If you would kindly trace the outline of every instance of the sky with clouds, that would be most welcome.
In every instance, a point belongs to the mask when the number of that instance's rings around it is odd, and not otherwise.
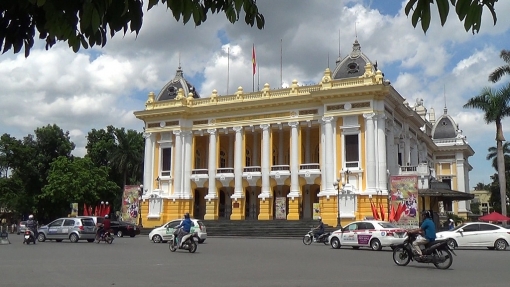
[[[289,0],[285,1],[258,0],[259,11],[265,16],[266,24],[262,31],[244,24],[243,20],[235,24],[229,23],[223,14],[209,16],[207,21],[200,27],[176,21],[162,4],[146,12],[140,34],[117,35],[103,48],[95,48],[74,53],[66,43],[58,43],[47,51],[42,41],[37,42],[28,58],[10,51],[0,56],[0,134],[7,133],[20,139],[39,127],[54,123],[70,133],[72,141],[76,144],[75,156],[85,155],[86,134],[92,129],[102,129],[109,125],[141,130],[144,124],[133,116],[134,111],[143,109],[149,91],[158,93],[167,81],[173,79],[180,61],[186,79],[193,83],[202,97],[209,97],[215,88],[219,94],[231,94],[241,85],[246,92],[252,90],[251,54],[254,43],[259,73],[255,79],[255,89],[269,83],[271,87],[286,86],[296,78],[300,84],[318,84],[326,67],[333,69],[339,54],[343,57],[350,52],[356,36],[364,53],[379,67],[401,95],[413,104],[421,97],[427,110],[434,108],[437,118],[442,114],[446,99],[447,112],[456,120],[476,154],[469,160],[474,169],[470,174],[470,188],[480,182],[489,183],[494,170],[486,159],[488,147],[495,146],[495,124],[485,125],[481,112],[462,108],[468,99],[476,95],[485,87],[499,87],[487,80],[490,72],[505,63],[498,57],[501,49],[510,49],[510,18],[506,18],[504,13],[510,10],[510,1],[500,1],[494,4],[499,17],[495,27],[487,9],[484,14],[480,34],[467,33],[455,14],[450,15],[444,27],[440,26],[437,11],[434,7],[430,29],[425,35],[420,28],[415,29],[403,11],[406,1]],[[508,134],[510,123],[509,118],[503,122],[504,131]],[[510,77],[506,76],[500,82],[510,82]]]

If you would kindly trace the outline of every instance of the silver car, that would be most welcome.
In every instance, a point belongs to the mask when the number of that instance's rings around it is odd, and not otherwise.
[[[96,229],[94,221],[92,218],[71,218],[61,218],[56,220],[52,222],[47,225],[42,226],[38,228],[38,235],[37,237],[39,242],[43,242],[46,240],[54,240],[58,242],[68,239],[74,243],[80,240],[86,240],[89,242],[95,242]]]

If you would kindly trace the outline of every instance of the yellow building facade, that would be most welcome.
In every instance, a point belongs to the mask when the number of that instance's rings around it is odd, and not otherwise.
[[[265,220],[282,219],[291,220],[312,219],[315,210],[328,225],[336,226],[339,216],[342,224],[372,216],[370,202],[386,205],[388,200],[388,184],[390,175],[417,175],[428,180],[432,177],[447,181],[451,188],[464,192],[468,191],[469,157],[473,152],[451,118],[446,113],[436,121],[434,112],[428,113],[419,99],[412,107],[384,77],[382,72],[362,53],[359,43],[355,41],[352,52],[343,59],[338,59],[335,70],[326,69],[318,84],[303,86],[295,79],[289,88],[272,89],[267,83],[261,91],[246,93],[241,86],[233,95],[218,95],[217,90],[202,98],[193,85],[186,81],[180,66],[174,79],[168,82],[158,94],[150,92],[144,110],[135,112],[135,116],[145,123],[145,147],[143,192],[141,210],[143,225],[147,227],[159,226],[188,212],[194,217],[209,220]],[[456,211],[467,212],[465,203],[456,203]]]

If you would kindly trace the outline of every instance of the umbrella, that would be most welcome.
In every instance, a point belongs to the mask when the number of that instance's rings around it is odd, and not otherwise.
[[[493,212],[491,213],[486,215],[479,218],[480,221],[492,221],[501,222],[510,221],[510,218],[501,214],[497,212]]]

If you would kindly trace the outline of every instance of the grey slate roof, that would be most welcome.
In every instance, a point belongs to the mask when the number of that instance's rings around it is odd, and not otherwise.
[[[444,139],[455,138],[457,134],[457,126],[454,120],[446,113],[446,109],[445,108],[445,113],[437,120],[433,128],[432,134],[432,138],[435,139]]]
[[[166,100],[175,99],[177,95],[178,89],[182,88],[184,92],[184,97],[187,97],[190,92],[193,93],[193,98],[200,98],[200,95],[197,93],[196,88],[185,79],[184,80],[183,72],[180,66],[179,66],[176,72],[176,76],[170,81],[165,85],[156,98],[156,101],[162,101]]]
[[[353,45],[353,49],[351,53],[342,60],[338,59],[336,68],[333,72],[333,79],[342,79],[349,78],[358,77],[362,76],[365,72],[365,65],[368,63],[372,63],[368,57],[363,53],[361,51],[361,47],[357,39],[356,39]],[[377,68],[377,64],[374,64],[371,72],[376,72]]]

